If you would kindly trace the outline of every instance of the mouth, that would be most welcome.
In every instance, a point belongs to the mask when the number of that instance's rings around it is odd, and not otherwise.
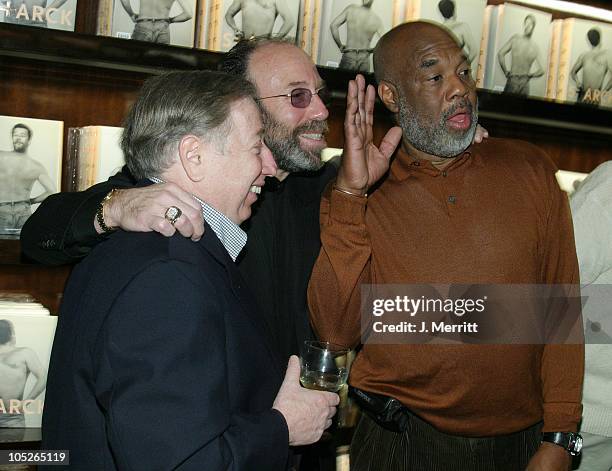
[[[323,133],[314,133],[305,133],[299,134],[299,138],[301,142],[301,148],[309,150],[321,150],[327,146],[327,142]]]
[[[261,186],[256,185],[252,185],[249,190],[251,192],[257,195],[261,194],[262,189]]]
[[[451,128],[462,131],[466,130],[470,128],[472,124],[472,118],[471,114],[468,109],[463,108],[454,112],[451,116],[447,118],[447,122]]]

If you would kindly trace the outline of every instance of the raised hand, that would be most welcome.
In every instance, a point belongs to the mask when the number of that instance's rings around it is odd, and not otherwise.
[[[120,190],[109,200],[104,209],[105,222],[108,226],[119,227],[127,231],[138,232],[146,232],[155,231],[167,236],[171,236],[177,231],[184,236],[196,241],[200,239],[204,232],[203,219],[201,206],[191,195],[172,183],[150,185],[146,187]],[[181,210],[182,214],[173,225],[164,217],[166,210],[171,206],[176,206]],[[94,224],[98,232],[102,232],[96,220]]]
[[[345,140],[344,150],[341,164],[336,182],[336,187],[358,195],[364,195],[370,187],[380,179],[388,171],[390,159],[401,139],[401,128],[396,126],[390,129],[384,137],[379,147],[375,146],[373,142],[373,133],[375,90],[371,84],[366,87],[364,77],[358,73],[355,79],[349,82],[347,98],[347,106],[344,124]]]

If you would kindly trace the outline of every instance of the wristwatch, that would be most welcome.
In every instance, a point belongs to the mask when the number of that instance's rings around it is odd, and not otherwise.
[[[96,215],[96,219],[100,227],[104,233],[109,233],[115,230],[117,227],[108,226],[105,221],[104,216],[104,207],[107,202],[115,195],[118,190],[113,188],[102,200],[99,204],[97,208]]]
[[[580,454],[583,444],[583,440],[581,435],[574,432],[548,432],[546,433],[542,433],[542,441],[552,443],[560,446],[568,451],[571,456],[577,456]]]

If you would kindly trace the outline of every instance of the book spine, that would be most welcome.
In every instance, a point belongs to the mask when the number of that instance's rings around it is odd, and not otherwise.
[[[67,160],[66,165],[66,173],[64,177],[63,186],[64,191],[74,192],[78,190],[77,184],[78,174],[79,148],[80,128],[68,128],[67,139],[66,156]]]
[[[551,42],[548,65],[548,72],[546,88],[546,98],[555,99],[556,94],[560,48],[560,44],[563,20],[559,19],[553,21],[552,25]]]
[[[219,27],[219,16],[221,12],[221,0],[213,0],[210,4],[208,27],[207,49],[215,51],[219,51],[220,42],[218,33]]]
[[[402,0],[393,0],[392,21],[392,27],[394,27],[404,22],[404,18],[402,4]]]
[[[314,5],[312,17],[311,40],[311,50],[310,55],[313,60],[316,63],[318,55],[320,30],[322,9],[322,0],[314,0]]]
[[[208,4],[207,0],[198,0],[197,5],[196,27],[195,40],[195,47],[197,48],[204,49],[206,46],[207,22],[208,21],[207,14],[207,10]]]
[[[575,21],[575,20],[571,18],[563,21],[563,23],[560,44],[559,60],[557,78],[557,89],[555,99],[557,100],[564,101],[568,99],[569,85],[569,76],[571,64],[570,64],[572,45],[572,39]]]
[[[303,5],[302,23],[301,30],[300,38],[299,42],[300,48],[310,55],[311,44],[310,41],[310,31],[312,27],[312,5],[311,0],[304,0]]]
[[[421,11],[421,4],[422,0],[407,0],[405,7],[405,21],[415,21],[420,19]]]
[[[487,6],[484,11],[482,32],[481,37],[479,56],[476,77],[476,84],[477,88],[481,88],[484,86],[485,72],[487,56],[490,27],[492,12],[495,6]]]
[[[96,30],[96,35],[107,36],[111,36],[111,28],[113,8],[113,0],[99,0],[98,6],[98,10]]]

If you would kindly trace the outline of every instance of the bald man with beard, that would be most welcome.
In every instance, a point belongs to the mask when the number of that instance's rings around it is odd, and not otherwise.
[[[476,88],[466,56],[445,28],[426,22],[412,22],[396,27],[381,38],[373,54],[379,97],[399,125],[391,130],[380,145],[381,153],[345,152],[336,180],[324,192],[321,205],[321,251],[313,269],[308,294],[312,325],[320,339],[359,349],[348,380],[364,411],[351,445],[351,471],[456,470],[529,470],[566,471],[578,446],[565,446],[563,440],[579,440],[575,432],[581,416],[581,391],[584,362],[582,344],[475,345],[367,343],[375,331],[361,320],[362,287],[370,285],[476,284],[485,285],[527,284],[532,285],[579,284],[578,269],[568,200],[555,181],[555,166],[539,148],[517,140],[489,139],[482,144],[471,145],[478,118]],[[345,150],[371,149],[375,89],[360,76],[349,85],[345,132],[349,139]],[[392,160],[386,157],[401,133],[401,143]]]

